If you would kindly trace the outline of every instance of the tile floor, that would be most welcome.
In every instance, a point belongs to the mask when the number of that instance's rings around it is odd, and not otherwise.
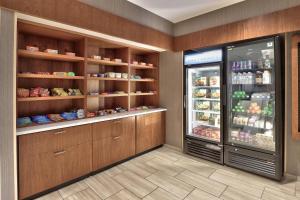
[[[300,200],[300,182],[293,180],[285,180],[280,183],[254,175],[241,171],[209,162],[204,160],[195,158],[181,153],[168,147],[163,147],[126,162],[103,172],[40,198],[37,200],[136,200],[140,199],[147,200],[216,200],[220,199],[231,200],[255,200],[259,199],[266,200]]]

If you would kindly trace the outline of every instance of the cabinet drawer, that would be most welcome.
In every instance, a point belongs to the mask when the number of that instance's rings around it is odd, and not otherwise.
[[[62,157],[59,154],[51,152],[34,155],[23,155],[22,152],[19,152],[19,194],[19,199],[23,199],[56,186],[63,182],[61,170]]]
[[[26,135],[18,136],[19,148],[21,148],[24,155],[35,155],[48,152],[55,152],[60,150],[62,145],[62,139],[61,134],[65,131],[62,129],[57,129],[59,130],[54,130],[42,132],[31,134]]]
[[[67,128],[62,131],[64,131],[62,135],[62,148],[64,149],[81,144],[92,141],[92,125],[87,125],[76,126],[68,128]]]

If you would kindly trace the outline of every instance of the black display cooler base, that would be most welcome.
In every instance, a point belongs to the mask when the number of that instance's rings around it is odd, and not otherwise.
[[[191,155],[204,159],[215,162],[221,164],[223,164],[223,146],[218,145],[216,144],[205,142],[204,142],[200,140],[189,138],[185,138],[184,145],[184,152]]]
[[[282,163],[282,159],[278,156],[261,152],[250,150],[232,146],[225,145],[225,149],[224,160],[225,165],[231,166],[240,169],[276,180],[281,180],[283,173]]]

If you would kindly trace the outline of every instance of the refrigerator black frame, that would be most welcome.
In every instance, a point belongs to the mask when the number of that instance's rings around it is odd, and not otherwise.
[[[225,81],[224,76],[224,48],[206,48],[208,49],[203,49],[200,51],[195,50],[185,51],[183,55],[184,56],[189,54],[198,52],[199,53],[208,51],[213,50],[218,50],[218,49],[222,50],[222,61],[218,62],[205,63],[189,65],[185,65],[183,62],[184,71],[183,69],[183,84],[184,82],[183,91],[183,114],[184,112],[183,119],[183,131],[184,129],[183,146],[184,152],[187,153],[186,149],[186,141],[191,139],[194,140],[209,144],[215,145],[221,148],[221,159],[218,163],[223,165],[224,163],[224,121],[224,111],[225,102],[224,100],[226,96],[223,90],[226,89],[224,82]],[[191,68],[211,67],[214,66],[219,66],[220,68],[220,101],[221,107],[220,114],[221,118],[220,125],[220,142],[218,142],[194,136],[191,136],[187,134],[187,122],[187,105],[186,107],[187,99],[187,86],[188,88],[187,81],[187,70]],[[203,158],[211,161],[216,162],[215,161],[208,158]],[[183,61],[184,63],[184,58]]]
[[[227,52],[228,47],[232,46],[236,47],[254,44],[274,40],[274,47],[275,69],[275,112],[280,114],[275,115],[275,129],[276,133],[275,144],[275,151],[271,151],[244,145],[238,144],[233,144],[228,142],[228,123],[228,119],[230,112],[226,106],[225,109],[226,116],[224,116],[225,123],[224,130],[224,145],[237,148],[236,150],[240,149],[244,149],[252,151],[254,155],[255,152],[264,153],[273,156],[276,161],[276,167],[280,173],[275,176],[276,177],[268,176],[267,177],[278,180],[282,179],[283,173],[283,167],[284,159],[283,155],[284,141],[284,96],[283,97],[284,91],[284,76],[285,70],[282,70],[282,67],[284,67],[284,63],[283,54],[284,56],[283,40],[280,35],[275,35],[277,36],[258,38],[247,41],[228,44],[224,47],[224,62],[226,66],[226,71],[224,79],[227,81],[227,73],[229,73],[229,66],[227,66],[228,62],[227,58],[228,58]],[[250,172],[265,176],[264,175],[253,170]],[[246,167],[238,167],[237,168],[249,171]],[[224,164],[226,161],[226,155],[224,150]],[[226,82],[226,92],[229,86]],[[228,94],[226,94],[226,103],[228,100]]]

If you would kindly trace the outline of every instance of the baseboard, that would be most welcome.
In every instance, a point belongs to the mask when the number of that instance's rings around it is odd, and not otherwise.
[[[176,151],[183,152],[183,149],[169,144],[164,144],[164,147],[166,147]]]

